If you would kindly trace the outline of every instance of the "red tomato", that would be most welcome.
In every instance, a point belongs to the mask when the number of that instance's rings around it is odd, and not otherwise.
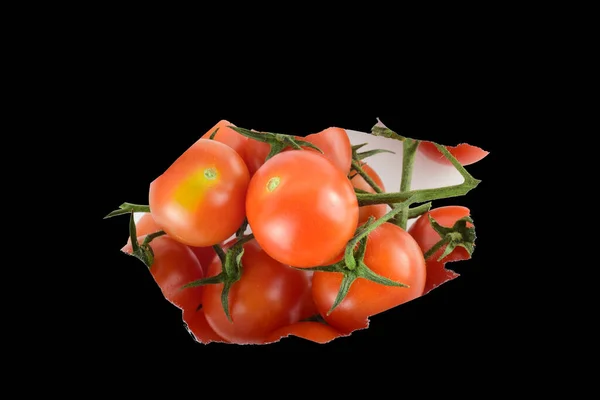
[[[307,284],[304,289],[304,293],[300,299],[298,306],[298,320],[303,320],[318,314],[318,311],[314,302],[312,295],[312,278],[315,272],[309,271],[302,271],[306,274],[307,280]]]
[[[155,222],[150,213],[144,213],[136,224],[136,233],[138,237],[141,236],[157,232],[163,230]],[[196,256],[200,263],[203,270],[208,268],[216,254],[212,246],[208,247],[200,247],[188,246]],[[127,244],[131,243],[130,237],[128,239]],[[124,251],[125,248],[121,249]]]
[[[409,285],[409,288],[385,286],[359,277],[352,285],[346,297],[328,317],[327,314],[336,298],[343,278],[342,273],[332,272],[315,272],[313,279],[313,298],[320,313],[330,325],[344,333],[368,327],[368,317],[377,314],[414,299],[422,295],[426,279],[426,267],[422,252],[415,240],[405,231],[392,223],[385,223],[376,229],[368,236],[364,262],[372,271],[391,280]]]
[[[345,175],[322,155],[312,152],[299,150],[280,153],[268,160],[257,172],[250,182],[246,202],[246,209],[248,221],[257,241],[270,256],[284,264],[299,267],[311,267],[318,266],[333,258],[341,252],[355,232],[358,221],[358,203],[352,185]]]
[[[246,146],[246,152],[244,158],[249,171],[252,177],[260,167],[264,164],[267,157],[270,152],[271,148],[269,144],[264,142],[248,138]]]
[[[230,147],[214,140],[200,139],[177,159],[163,174],[150,184],[149,203],[155,221],[170,236],[187,245],[201,247],[211,246],[227,239],[239,228],[245,217],[245,199],[249,181],[248,170],[242,158]]]
[[[446,206],[433,209],[419,217],[409,229],[408,231],[413,237],[419,245],[424,254],[442,239],[439,235],[431,226],[428,216],[429,215],[441,225],[445,227],[452,227],[456,221],[464,217],[469,216],[470,212],[468,208],[461,206]],[[434,288],[446,282],[459,276],[455,272],[445,269],[445,263],[455,261],[465,260],[470,258],[470,256],[465,248],[458,246],[440,262],[436,261],[443,253],[446,246],[443,246],[427,260],[427,279],[424,292],[425,294]],[[466,226],[473,226],[469,222]]]
[[[323,344],[327,343],[339,337],[344,336],[343,334],[330,326],[319,322],[297,322],[297,323],[285,326],[274,331],[268,335],[265,344],[281,341],[282,338],[292,335],[318,343]]]
[[[224,143],[236,151],[242,158],[247,166],[250,176],[252,176],[264,162],[270,151],[270,146],[266,143],[251,139],[239,134],[228,126],[236,126],[226,120],[221,120],[212,128],[201,137],[208,140],[217,127],[219,130],[213,140]]]
[[[388,210],[388,206],[385,204],[377,204],[375,205],[364,206],[359,208],[359,225],[366,222],[371,216],[377,219],[386,214]],[[374,169],[365,163],[361,163],[361,166],[368,176],[385,192],[385,187],[381,179]],[[353,187],[364,190],[370,193],[375,193],[375,190],[357,173],[351,180]]]
[[[204,274],[201,265],[189,247],[176,241],[168,236],[162,236],[152,239],[150,245],[154,254],[154,261],[149,270],[162,292],[165,298],[184,311],[192,310],[196,310],[202,301],[203,288],[199,287],[182,290],[179,290],[187,283],[203,278]],[[132,250],[131,242],[123,248],[124,252],[131,254]],[[145,236],[138,236],[138,243],[144,242]]]
[[[323,151],[323,156],[329,160],[347,176],[350,171],[352,158],[352,145],[346,132],[343,128],[330,127],[318,133],[311,134],[303,138],[298,136],[297,139],[309,142],[316,146]],[[305,147],[306,150],[317,152],[318,151],[308,147]]]
[[[204,270],[207,270],[210,264],[212,263],[213,259],[217,256],[216,253],[212,247],[199,247],[189,246],[192,251],[199,261]]]
[[[223,284],[209,284],[204,287],[203,306],[207,321],[217,334],[230,342],[239,344],[262,343],[268,334],[274,330],[297,321],[298,313],[295,309],[305,291],[307,285],[308,275],[301,271],[291,268],[276,261],[263,251],[254,239],[244,244],[244,253],[242,258],[243,270],[240,280],[233,284],[229,293],[229,305],[232,322],[228,320],[222,306],[221,299]],[[220,260],[216,258],[209,268],[207,276],[215,276],[221,272],[222,268]]]
[[[464,166],[469,165],[481,160],[490,153],[478,147],[464,143],[456,146],[445,146],[448,151]],[[441,164],[448,165],[452,165],[450,161],[440,152],[432,142],[426,141],[422,141],[419,145],[419,151],[428,158]]]
[[[211,136],[217,128],[219,129],[213,139],[214,140],[225,144],[235,150],[245,161],[245,150],[247,146],[247,138],[228,127],[235,125],[226,120],[221,120],[201,137],[201,139],[210,139]]]
[[[217,335],[207,322],[204,311],[200,310],[196,311],[191,310],[183,313],[183,319],[187,326],[188,330],[199,343],[207,344],[213,342],[227,342],[226,340]]]

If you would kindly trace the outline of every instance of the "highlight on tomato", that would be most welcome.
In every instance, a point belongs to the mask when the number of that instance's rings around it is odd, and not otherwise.
[[[200,263],[192,251],[188,246],[177,241],[170,237],[165,235],[153,239],[149,244],[153,253],[153,261],[149,268],[150,272],[166,299],[184,311],[196,310],[202,303],[203,287],[192,288],[188,290],[181,290],[181,287],[191,281],[202,279],[204,277],[204,273]],[[132,254],[133,250],[131,241],[121,250],[126,253]],[[146,236],[138,236],[138,243],[143,243]]]
[[[312,285],[313,297],[318,310],[328,324],[342,332],[347,333],[368,327],[368,317],[375,315],[412,300],[422,295],[426,280],[426,267],[423,254],[417,242],[405,231],[396,225],[386,222],[371,232],[367,238],[366,250],[364,257],[364,263],[371,271],[390,280],[407,285],[409,287],[397,287],[387,286],[362,278],[357,279],[352,283],[344,300],[329,314],[342,284],[343,274],[336,272],[315,272]]]
[[[359,212],[357,199],[352,186],[346,175],[320,154],[303,150],[296,150],[281,153],[269,159],[256,173],[249,184],[246,201],[247,219],[257,241],[267,254],[284,264],[296,267],[311,267],[321,265],[333,258],[342,251],[356,230]]]
[[[180,242],[191,246],[204,247],[215,245],[226,240],[233,235],[245,219],[245,198],[250,179],[248,170],[242,158],[230,147],[214,140],[200,139],[181,155],[165,172],[150,184],[149,204],[153,217],[158,225],[170,236]]]
[[[294,269],[271,258],[259,245],[257,241],[253,239],[242,245],[244,250],[241,260],[243,267],[240,279],[231,285],[228,295],[228,304],[231,320],[228,319],[222,304],[223,283],[204,285],[203,308],[208,323],[218,335],[229,341],[240,344],[263,343],[268,334],[281,327],[298,321],[299,316],[298,307],[308,285],[309,276],[303,271]],[[215,277],[223,271],[221,261],[217,258],[208,268],[207,277]]]
[[[449,242],[442,245],[426,258],[427,270],[427,278],[424,290],[424,294],[446,282],[460,276],[455,272],[446,268],[446,263],[470,259],[473,249],[475,237],[472,222],[464,221],[464,227],[456,222],[470,216],[470,211],[467,207],[459,206],[444,206],[433,209],[419,217],[408,230],[409,234],[415,239],[424,254],[428,253],[432,248],[444,240],[445,236],[433,228],[430,217],[440,225],[449,229],[446,233]],[[453,247],[451,251],[445,256],[449,245]],[[451,227],[456,227],[452,232]],[[443,256],[442,260],[438,259]]]

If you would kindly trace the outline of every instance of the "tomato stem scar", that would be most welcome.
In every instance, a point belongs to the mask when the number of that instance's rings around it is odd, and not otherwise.
[[[204,172],[204,176],[206,179],[213,180],[218,176],[218,173],[215,168],[211,167],[212,168],[205,169]]]
[[[280,177],[272,177],[267,183],[267,191],[269,192],[273,192],[279,185],[281,180]]]

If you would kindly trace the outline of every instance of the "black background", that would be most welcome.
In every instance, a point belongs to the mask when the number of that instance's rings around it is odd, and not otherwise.
[[[511,261],[497,256],[496,228],[499,218],[496,206],[502,159],[501,145],[507,131],[507,117],[515,111],[506,96],[510,94],[509,78],[498,73],[498,64],[488,68],[480,59],[479,69],[447,62],[445,67],[415,64],[409,71],[392,68],[373,68],[373,60],[362,60],[349,71],[348,60],[332,58],[302,63],[296,60],[293,68],[277,59],[221,59],[209,67],[210,61],[188,64],[183,58],[171,63],[148,56],[122,51],[99,63],[92,87],[94,103],[90,118],[92,127],[104,149],[96,162],[103,166],[98,169],[95,218],[99,219],[125,201],[147,205],[148,184],[159,175],[190,145],[220,119],[226,119],[241,127],[305,136],[333,125],[368,132],[378,117],[389,127],[406,136],[452,145],[463,142],[479,146],[491,152],[485,159],[466,168],[483,183],[464,197],[438,201],[435,205],[461,204],[470,208],[477,228],[477,247],[472,259],[451,265],[462,275],[421,298],[372,318],[370,328],[326,345],[319,345],[294,337],[266,346],[203,345],[195,342],[183,326],[180,311],[166,301],[143,264],[119,251],[127,237],[127,216],[98,222],[103,244],[95,256],[103,271],[94,278],[99,285],[94,295],[94,328],[87,333],[102,338],[95,342],[103,356],[135,360],[140,354],[190,359],[223,359],[223,355],[257,357],[261,355],[293,351],[326,354],[348,351],[391,354],[400,359],[457,359],[467,356],[499,354],[514,327],[505,311],[506,292],[500,271]]]

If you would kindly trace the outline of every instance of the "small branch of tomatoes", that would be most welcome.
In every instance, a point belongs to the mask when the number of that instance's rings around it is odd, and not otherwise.
[[[432,189],[411,190],[414,160],[422,141],[401,136],[380,124],[373,127],[372,134],[403,141],[402,177],[399,192],[386,192],[380,178],[364,160],[377,154],[394,152],[382,149],[359,152],[366,144],[340,146],[335,138],[349,141],[344,130],[333,128],[303,138],[284,134],[247,130],[222,121],[179,158],[177,164],[194,164],[193,180],[178,182],[174,187],[168,171],[151,184],[150,205],[124,204],[104,218],[130,214],[131,254],[151,269],[156,259],[151,241],[166,235],[169,241],[160,242],[161,249],[176,244],[207,253],[205,249],[211,250],[212,257],[202,261],[202,271],[198,270],[198,262],[186,264],[194,278],[165,295],[177,305],[192,303],[193,312],[182,306],[186,323],[209,334],[196,336],[233,343],[267,343],[275,333],[293,333],[321,343],[368,326],[368,317],[420,296],[432,288],[432,284],[425,282],[425,262],[429,279],[430,270],[445,273],[444,262],[470,258],[474,250],[475,230],[471,217],[461,207],[432,209],[432,200],[463,196],[481,183],[466,171],[463,165],[446,146],[428,142],[465,178],[462,184]],[[306,181],[305,176],[322,176],[319,185],[333,191],[347,201],[345,218],[337,217],[344,224],[327,232],[312,223],[320,217],[289,220],[318,235],[309,243],[328,243],[311,252],[297,252],[305,235],[287,240],[286,235],[269,232],[264,210],[269,211],[265,192],[276,194],[279,204],[292,204],[297,197],[287,197],[281,188],[286,177],[272,175],[293,159],[295,164],[286,178],[291,182]],[[269,321],[257,325],[258,316],[248,317],[247,312],[232,306],[231,290],[247,293],[249,285],[258,288],[256,280],[282,270],[277,264],[290,267],[285,278],[273,276],[274,289],[283,284],[291,294],[295,289],[293,282],[305,281],[305,273],[311,274],[312,293],[309,307],[290,325],[285,325],[282,310],[293,303],[292,297],[276,302],[283,307],[279,312],[261,311]],[[195,209],[219,182],[227,179],[237,181],[236,185],[228,185],[229,197],[243,199],[246,195],[254,201],[228,209],[233,216],[226,223],[204,231],[177,224],[186,219],[172,220],[173,212],[167,212],[173,201],[185,209]],[[133,213],[152,213],[156,227],[167,228],[144,233],[144,238],[138,238]],[[398,270],[390,272],[390,257],[403,252],[403,260],[422,272],[407,274]],[[218,293],[222,317],[216,314],[214,296],[203,294],[204,305],[185,293],[211,286],[210,294]],[[396,294],[389,299],[360,299],[378,286],[386,286]],[[352,304],[368,304],[348,315],[348,307],[338,308],[350,294],[359,278],[364,282],[353,293]],[[208,203],[204,215],[218,215],[221,211],[215,204]],[[203,161],[208,154],[218,161],[209,167]],[[343,239],[334,243],[332,233],[341,231]],[[347,184],[338,180],[345,177],[354,185],[350,193]],[[178,249],[185,262],[191,251]],[[407,232],[408,219],[420,217]],[[433,273],[433,287],[446,279],[436,277]],[[290,218],[290,211],[283,211],[276,218]],[[307,296],[298,292],[294,301]],[[262,165],[273,166],[267,174]],[[336,291],[335,299],[324,293]],[[244,234],[249,225],[253,234]],[[235,231],[234,239],[224,242]],[[171,193],[165,199],[163,192]],[[259,274],[254,270],[265,269]]]

